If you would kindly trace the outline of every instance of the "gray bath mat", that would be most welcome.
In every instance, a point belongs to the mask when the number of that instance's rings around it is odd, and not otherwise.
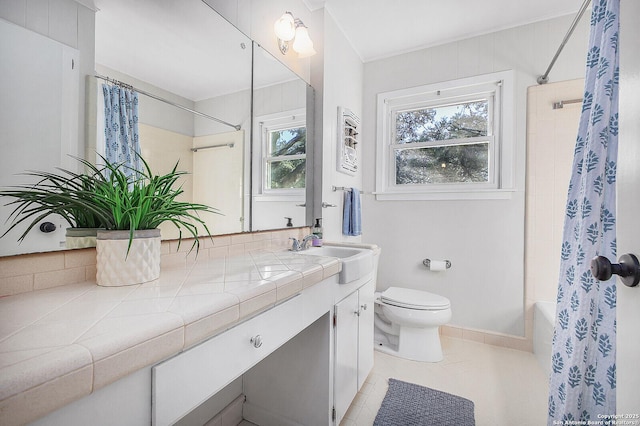
[[[474,411],[474,405],[472,401],[461,397],[440,391],[390,378],[389,387],[374,422],[374,426],[475,426]]]

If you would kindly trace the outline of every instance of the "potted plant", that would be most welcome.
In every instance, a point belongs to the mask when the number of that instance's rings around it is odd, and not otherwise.
[[[111,163],[102,157],[103,165],[97,166],[85,160],[79,159],[88,172],[78,174],[63,169],[61,174],[34,172],[28,174],[42,177],[41,181],[32,186],[25,185],[4,191],[0,191],[0,195],[16,198],[11,204],[18,204],[12,214],[13,223],[11,229],[26,220],[33,220],[21,237],[22,239],[41,220],[49,214],[58,213],[70,222],[77,224],[81,214],[95,219],[98,230],[96,246],[97,258],[97,284],[105,286],[115,286],[135,284],[158,279],[160,270],[160,232],[158,226],[164,222],[171,222],[180,230],[179,245],[182,239],[182,228],[194,238],[191,249],[199,249],[199,226],[203,227],[208,236],[210,232],[203,219],[198,216],[199,211],[219,214],[218,210],[202,204],[178,201],[177,197],[184,192],[181,187],[173,188],[177,181],[185,172],[177,170],[177,163],[169,173],[162,175],[154,175],[146,161],[142,157],[143,171],[137,171],[120,164]]]

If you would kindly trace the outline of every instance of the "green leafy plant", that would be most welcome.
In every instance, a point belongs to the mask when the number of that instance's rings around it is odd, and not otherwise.
[[[173,188],[177,180],[187,172],[177,170],[178,162],[169,173],[162,175],[154,175],[146,161],[140,157],[144,166],[142,171],[137,171],[121,164],[112,163],[102,157],[103,165],[97,166],[83,159],[78,159],[85,167],[86,173],[76,173],[62,168],[60,174],[44,172],[29,172],[25,175],[41,178],[39,182],[33,185],[19,185],[0,191],[0,196],[13,197],[14,200],[5,205],[16,205],[9,218],[12,224],[2,237],[24,221],[32,220],[18,240],[23,240],[31,229],[43,219],[52,214],[59,214],[73,227],[94,227],[109,230],[130,230],[129,248],[135,230],[154,229],[164,222],[172,222],[179,230],[179,245],[182,239],[182,228],[195,239],[191,248],[199,249],[199,225],[210,235],[210,231],[205,222],[197,213],[204,212],[220,214],[218,210],[202,204],[177,201],[177,197],[184,192],[182,187]]]
[[[20,224],[26,221],[32,220],[20,237],[17,241],[22,241],[35,225],[53,213],[63,217],[72,228],[97,228],[101,226],[101,218],[96,210],[91,208],[88,195],[93,193],[95,189],[95,177],[91,175],[80,174],[59,168],[61,174],[37,171],[26,172],[22,175],[34,177],[39,179],[38,183],[27,185],[16,185],[0,191],[0,196],[13,198],[13,201],[9,202],[4,206],[15,206],[7,220],[13,224],[0,237],[3,237]]]

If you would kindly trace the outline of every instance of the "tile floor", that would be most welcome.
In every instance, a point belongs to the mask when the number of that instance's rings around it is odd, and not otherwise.
[[[461,396],[473,401],[475,405],[476,426],[514,425],[525,426],[537,426],[546,424],[548,378],[531,353],[442,336],[442,342],[445,359],[438,363],[423,363],[401,359],[376,351],[374,367],[361,391],[356,397],[341,423],[341,426],[371,426],[387,390],[387,379],[391,377],[397,379],[422,385]]]

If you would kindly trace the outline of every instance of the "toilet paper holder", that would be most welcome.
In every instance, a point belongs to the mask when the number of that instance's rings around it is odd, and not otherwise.
[[[430,268],[431,262],[431,260],[427,258],[422,261],[422,262],[425,267]],[[449,260],[445,260],[446,265],[446,269],[452,268],[451,267],[451,263]]]

